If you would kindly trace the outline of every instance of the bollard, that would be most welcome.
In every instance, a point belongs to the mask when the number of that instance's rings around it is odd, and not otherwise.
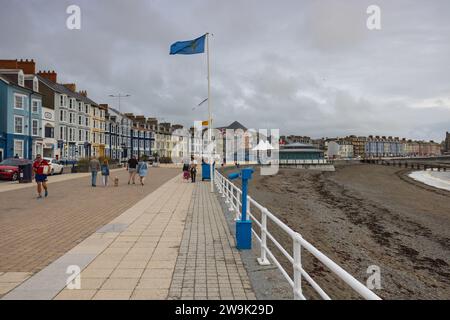
[[[251,237],[251,221],[247,217],[247,209],[248,201],[247,203],[248,187],[248,180],[250,180],[254,171],[252,168],[243,168],[240,173],[232,173],[227,177],[231,180],[241,177],[242,183],[242,198],[241,200],[242,204],[242,208],[241,219],[236,221],[236,243],[237,249],[251,249],[252,240]]]

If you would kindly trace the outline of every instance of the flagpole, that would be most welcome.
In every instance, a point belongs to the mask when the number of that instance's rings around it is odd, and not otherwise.
[[[207,69],[208,91],[208,133],[209,145],[212,146],[212,115],[211,106],[210,85],[210,68],[209,47],[209,33],[206,33],[206,37],[207,57]],[[210,191],[214,193],[214,187],[213,178],[214,180],[213,171],[213,150],[211,150],[210,157],[210,187],[211,187]]]

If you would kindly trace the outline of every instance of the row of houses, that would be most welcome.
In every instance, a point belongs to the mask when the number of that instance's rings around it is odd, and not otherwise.
[[[90,98],[85,90],[78,91],[75,83],[59,83],[56,71],[36,71],[35,60],[15,60],[0,60],[0,160],[11,157],[33,159],[38,153],[46,157],[67,160],[76,160],[87,157],[108,157],[112,159],[124,161],[132,155],[138,157],[142,155],[170,156],[176,139],[172,134],[180,125],[172,125],[167,122],[159,123],[157,119],[129,113],[122,113],[106,104],[97,103]]]
[[[416,141],[403,138],[388,136],[356,136],[352,135],[342,138],[331,138],[313,139],[303,136],[282,136],[280,141],[281,145],[285,144],[300,143],[309,144],[320,150],[324,151],[326,156],[330,159],[372,158],[385,157],[409,157],[436,156],[441,155],[444,150],[444,143],[440,144],[433,141]]]

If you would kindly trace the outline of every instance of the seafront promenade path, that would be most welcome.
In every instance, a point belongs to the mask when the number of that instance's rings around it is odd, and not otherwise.
[[[72,178],[51,183],[49,199],[34,200],[31,187],[0,192],[0,204],[8,209],[0,213],[0,298],[5,299],[256,299],[253,289],[215,193],[209,193],[209,182],[186,183],[181,180],[180,169],[152,168],[149,173],[148,182],[145,187],[125,185],[126,172],[122,170],[113,171],[112,176],[117,175],[122,182],[118,188],[90,188],[87,183],[89,177]]]

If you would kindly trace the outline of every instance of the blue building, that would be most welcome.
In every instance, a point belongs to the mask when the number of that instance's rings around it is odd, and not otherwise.
[[[20,158],[33,159],[37,154],[41,154],[43,150],[42,113],[42,97],[39,93],[39,82],[34,74],[24,74],[23,69],[0,69],[0,159],[10,158],[16,156]]]
[[[135,116],[134,114],[130,113],[125,113],[125,116],[132,121],[131,132],[131,155],[133,155],[137,158],[144,155],[148,157],[152,155],[151,145],[154,140],[154,136],[151,131],[152,129],[151,119],[146,119],[145,116],[139,115]]]

